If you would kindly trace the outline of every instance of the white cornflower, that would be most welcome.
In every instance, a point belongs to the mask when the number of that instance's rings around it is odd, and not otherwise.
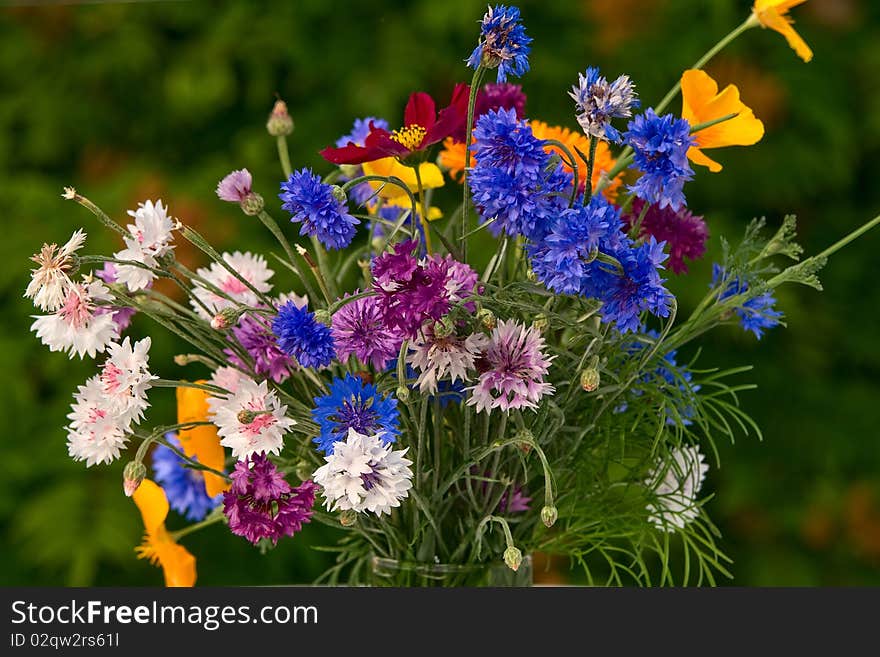
[[[87,467],[102,463],[109,463],[119,457],[120,451],[126,446],[128,429],[118,418],[114,412],[104,391],[104,386],[98,374],[87,380],[86,384],[78,387],[78,391],[74,395],[74,402],[71,406],[72,412],[67,416],[71,423],[67,426],[68,436],[68,453],[76,461],[86,461]]]
[[[229,366],[223,366],[214,371],[211,376],[210,383],[221,388],[231,393],[235,393],[238,389],[239,383],[243,378],[248,378],[241,371]]]
[[[489,338],[481,333],[475,333],[463,339],[453,332],[444,336],[437,336],[437,328],[445,329],[442,324],[433,326],[424,326],[418,337],[410,345],[410,352],[407,357],[407,362],[420,372],[417,382],[421,392],[433,395],[437,394],[437,381],[449,375],[453,384],[459,379],[465,382],[471,381],[467,371],[474,369],[476,358],[488,347]],[[448,332],[442,329],[440,334]]]
[[[256,306],[260,303],[257,295],[240,280],[219,263],[215,262],[208,268],[200,268],[195,272],[202,278],[223,292],[235,301],[231,301],[196,282],[193,289],[195,296],[212,311],[209,315],[200,304],[191,299],[191,303],[196,312],[206,320],[212,319],[216,313],[226,308],[233,308],[239,305]],[[237,251],[221,255],[224,261],[243,278],[262,293],[268,292],[272,286],[268,282],[274,272],[268,268],[265,260],[262,256]]]
[[[93,359],[97,352],[103,352],[118,335],[118,330],[113,318],[113,313],[97,305],[97,301],[109,301],[111,297],[108,289],[101,281],[85,279],[82,283],[76,283],[70,286],[66,293],[62,306],[52,315],[33,316],[35,320],[30,328],[51,351],[66,351],[72,359],[74,352],[81,358],[87,353]]]
[[[40,252],[30,258],[39,266],[31,271],[31,280],[26,289],[24,296],[33,300],[34,305],[43,311],[54,312],[63,304],[67,291],[75,284],[69,279],[69,274],[73,267],[73,254],[83,246],[87,235],[80,229],[73,233],[70,239],[59,250],[55,243],[49,244],[44,244]]]
[[[649,520],[659,528],[669,532],[682,528],[697,517],[699,510],[696,500],[709,466],[703,462],[704,458],[697,446],[687,446],[674,449],[669,460],[659,459],[650,473],[645,483],[656,494],[656,500],[648,504],[647,509],[650,513]]]
[[[146,394],[151,385],[151,381],[158,378],[150,373],[148,366],[150,344],[152,339],[148,337],[135,343],[133,349],[130,343],[130,338],[126,337],[122,344],[112,343],[108,349],[108,356],[103,365],[99,376],[107,402],[114,411],[120,423],[127,427],[131,422],[138,423],[143,417],[143,413],[149,405]]]
[[[407,450],[393,450],[391,445],[382,443],[381,433],[371,436],[361,434],[350,428],[346,440],[336,442],[333,453],[325,457],[326,464],[317,469],[313,474],[313,481],[322,487],[327,510],[339,510],[368,511],[380,516],[384,513],[390,514],[391,508],[400,506],[400,501],[407,498],[413,473],[409,467],[413,462],[403,457]]]
[[[124,237],[126,248],[114,254],[114,259],[134,261],[155,268],[159,266],[158,259],[170,252],[174,248],[171,243],[173,230],[177,222],[168,215],[167,209],[160,200],[155,203],[149,200],[139,205],[137,210],[127,212],[130,216],[134,217],[135,223],[127,226],[129,234]],[[125,284],[131,292],[144,289],[156,278],[150,270],[134,265],[116,264],[117,282]]]
[[[275,392],[269,390],[266,380],[258,383],[242,374],[235,392],[227,396],[208,398],[209,418],[217,426],[222,445],[231,448],[234,457],[241,460],[253,454],[258,454],[262,452],[278,454],[283,446],[283,436],[296,422],[291,418],[286,417],[287,407],[280,403]]]

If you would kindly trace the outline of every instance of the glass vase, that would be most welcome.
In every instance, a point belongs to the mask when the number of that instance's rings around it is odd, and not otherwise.
[[[373,556],[370,562],[370,581],[373,586],[390,587],[529,587],[533,585],[533,572],[531,555],[525,555],[519,568],[514,572],[502,560],[465,564],[423,563]]]

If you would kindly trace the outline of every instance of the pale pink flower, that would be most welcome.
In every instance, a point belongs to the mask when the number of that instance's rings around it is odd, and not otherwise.
[[[250,173],[246,168],[240,170],[232,171],[219,182],[216,189],[217,196],[223,201],[239,203],[246,199],[252,191],[252,177]]]
[[[172,232],[178,223],[168,215],[167,209],[160,200],[155,203],[148,200],[139,204],[137,211],[127,211],[134,219],[134,223],[127,226],[128,234],[123,239],[127,247],[113,255],[115,259],[140,263],[151,268],[160,267],[158,259],[167,254],[175,247],[171,244]],[[130,292],[147,288],[157,276],[150,269],[132,264],[116,264],[116,281],[125,284]]]
[[[407,357],[407,362],[420,372],[417,382],[421,392],[433,395],[437,394],[437,382],[448,375],[453,384],[458,380],[470,382],[469,371],[474,369],[476,360],[489,344],[489,338],[480,332],[464,337],[458,336],[454,331],[440,330],[441,335],[437,335],[436,328],[446,329],[442,324],[436,322],[433,326],[426,324],[410,345],[410,351]]]
[[[68,418],[70,422],[67,428],[68,434],[68,453],[76,461],[86,461],[87,467],[102,463],[109,463],[118,458],[121,450],[126,446],[128,429],[111,407],[105,394],[105,386],[97,374],[87,380],[86,384],[78,387]]]
[[[80,249],[85,242],[86,234],[81,230],[77,230],[65,244],[59,249],[55,243],[49,244],[44,244],[40,252],[30,258],[39,266],[31,271],[31,280],[26,289],[24,296],[33,300],[34,305],[43,311],[53,312],[60,308],[69,290],[74,284],[69,277],[74,265],[73,257],[76,251]]]
[[[30,328],[51,351],[66,351],[72,359],[75,353],[81,358],[86,354],[93,358],[99,352],[103,352],[118,337],[118,330],[113,318],[113,314],[98,306],[98,302],[111,300],[109,291],[101,281],[85,279],[82,283],[75,283],[68,288],[62,305],[54,314],[34,317],[34,321]]]
[[[209,322],[219,311],[241,305],[251,307],[259,306],[259,298],[248,286],[221,264],[214,262],[207,268],[201,268],[196,271],[197,275],[225,294],[225,296],[216,293],[196,281],[194,285],[193,292],[198,299],[212,311],[209,315],[200,304],[191,299],[191,303],[196,312]],[[274,273],[267,265],[265,259],[261,256],[237,251],[233,253],[224,253],[221,258],[245,280],[262,293],[268,292],[272,286],[268,282]]]

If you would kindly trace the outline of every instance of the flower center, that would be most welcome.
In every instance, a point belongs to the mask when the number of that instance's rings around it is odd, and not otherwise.
[[[106,391],[110,393],[116,393],[121,384],[118,377],[122,374],[122,370],[112,363],[106,363],[100,377]]]
[[[329,419],[339,424],[335,433],[343,436],[348,433],[348,429],[352,428],[359,433],[368,434],[379,427],[378,421],[378,415],[370,402],[364,402],[358,399],[348,399],[343,401],[336,414]]]
[[[91,307],[90,306],[81,290],[76,289],[72,289],[68,294],[62,307],[59,312],[63,320],[76,329],[83,328],[92,317]]]
[[[412,124],[391,133],[391,139],[402,145],[409,150],[417,150],[426,136],[427,131],[423,126]]]
[[[247,291],[249,289],[238,278],[231,276],[222,282],[221,289],[228,294],[241,294]]]

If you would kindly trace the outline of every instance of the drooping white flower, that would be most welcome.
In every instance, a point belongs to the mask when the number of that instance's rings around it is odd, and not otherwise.
[[[653,490],[657,498],[646,506],[649,513],[649,521],[667,532],[672,532],[676,528],[682,528],[697,517],[699,510],[696,500],[709,466],[704,462],[704,456],[697,446],[686,446],[675,449],[671,454],[669,459],[659,459],[649,474],[645,484]]]
[[[155,203],[149,200],[139,204],[138,209],[127,213],[136,220],[127,226],[129,234],[124,237],[126,248],[114,254],[114,258],[121,260],[135,261],[154,268],[158,267],[158,259],[170,252],[174,247],[172,243],[172,232],[177,222],[168,215],[167,209],[160,200]],[[116,264],[117,282],[125,284],[131,292],[144,289],[156,278],[150,270],[134,265]]]
[[[75,353],[81,358],[87,353],[93,359],[98,352],[103,352],[118,336],[118,330],[113,318],[113,313],[96,304],[100,301],[107,301],[111,299],[108,288],[99,280],[84,279],[83,283],[75,283],[68,288],[62,305],[53,315],[33,316],[35,320],[30,328],[51,351],[66,351],[72,359]]]
[[[122,344],[114,343],[109,346],[107,358],[103,365],[99,375],[108,404],[114,411],[120,423],[127,427],[132,421],[138,423],[143,417],[143,412],[149,405],[146,394],[151,385],[151,381],[158,378],[150,373],[148,366],[151,338],[147,337],[135,343],[133,348],[130,343],[130,338],[126,337]]]
[[[372,436],[361,434],[350,428],[346,440],[336,442],[333,452],[325,458],[326,463],[313,473],[313,480],[322,487],[327,510],[352,510],[356,512],[370,511],[380,516],[384,513],[390,514],[391,508],[400,506],[400,501],[406,498],[412,485],[413,472],[410,468],[412,461],[403,457],[408,449],[393,450],[391,444],[384,444],[379,433]]]
[[[71,413],[67,416],[70,422],[67,428],[68,433],[67,442],[69,455],[76,461],[86,461],[87,467],[102,463],[109,463],[118,458],[127,441],[127,428],[117,417],[105,392],[100,376],[96,375],[87,380],[85,385],[79,386],[74,396],[74,402],[71,406]]]
[[[453,383],[460,379],[465,382],[470,382],[469,370],[473,370],[476,358],[488,347],[489,339],[484,333],[474,333],[464,338],[443,329],[438,336],[437,326],[425,325],[410,345],[411,350],[406,359],[420,373],[417,382],[421,392],[433,395],[437,394],[437,382],[448,375]]]
[[[278,454],[283,446],[283,436],[296,422],[291,418],[286,417],[287,406],[281,404],[275,392],[269,390],[267,382],[256,383],[253,379],[242,375],[235,392],[229,395],[208,398],[209,418],[217,426],[222,445],[230,448],[234,457],[241,460],[253,454],[266,453]]]
[[[69,274],[73,267],[73,254],[83,246],[86,238],[85,232],[80,229],[74,232],[70,239],[59,249],[55,243],[49,244],[44,244],[40,252],[30,258],[39,266],[31,271],[31,280],[26,289],[24,296],[33,300],[34,305],[42,311],[53,312],[59,309],[64,302],[67,292],[74,284],[70,279]]]
[[[233,301],[214,292],[196,281],[193,290],[196,297],[211,310],[210,314],[199,304],[191,299],[191,304],[197,313],[206,320],[212,319],[219,311],[239,305],[257,306],[259,302],[257,295],[240,280],[219,263],[215,262],[207,268],[200,268],[196,271],[197,275],[230,297]],[[274,272],[268,268],[265,260],[262,256],[237,251],[221,255],[224,261],[244,279],[262,293],[268,292],[272,286],[268,282]]]

